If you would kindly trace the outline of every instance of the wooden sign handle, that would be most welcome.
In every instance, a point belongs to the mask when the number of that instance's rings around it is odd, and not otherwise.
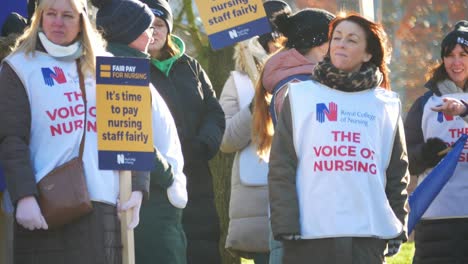
[[[134,241],[134,236],[133,229],[131,230],[128,229],[128,225],[132,219],[132,209],[131,209],[121,214],[120,220],[121,224],[121,238],[123,247],[122,250],[122,264],[135,264]],[[120,203],[122,204],[128,201],[131,195],[132,186],[131,183],[131,171],[120,171]]]

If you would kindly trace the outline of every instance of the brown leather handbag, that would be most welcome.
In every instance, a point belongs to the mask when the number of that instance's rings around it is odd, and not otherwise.
[[[38,184],[39,199],[39,205],[49,228],[58,228],[75,220],[91,212],[93,208],[90,200],[84,173],[82,158],[86,131],[85,128],[80,144],[79,156],[54,169],[41,179]],[[86,109],[86,98],[83,78],[78,59],[77,64],[80,86],[83,96],[84,105]],[[85,112],[85,120],[84,124],[86,124],[86,111]]]

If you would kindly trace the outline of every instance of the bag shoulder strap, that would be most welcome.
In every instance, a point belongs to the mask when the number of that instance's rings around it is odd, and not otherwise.
[[[79,153],[79,158],[82,159],[84,149],[84,145],[86,133],[86,129],[87,125],[86,126],[87,120],[87,106],[86,91],[84,83],[84,79],[83,74],[81,70],[80,64],[80,60],[78,58],[76,61],[77,69],[79,80],[79,84],[82,95],[84,106],[85,111],[84,114],[85,117],[84,122],[84,126],[83,124],[84,129],[82,137],[80,144]]]
[[[277,112],[275,108],[275,102],[278,93],[281,89],[283,87],[288,83],[294,80],[301,81],[306,81],[311,79],[311,75],[309,74],[297,74],[286,77],[279,82],[275,86],[272,92],[272,98],[270,102],[269,109],[270,115],[271,115],[274,126],[275,128],[278,119]]]

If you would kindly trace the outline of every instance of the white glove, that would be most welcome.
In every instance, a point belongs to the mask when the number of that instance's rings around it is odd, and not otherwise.
[[[16,220],[18,224],[29,230],[42,229],[47,230],[48,226],[42,214],[38,204],[34,196],[27,196],[20,199],[17,204],[16,215]]]
[[[167,187],[167,194],[169,202],[175,207],[181,209],[185,208],[188,200],[188,196],[185,182],[181,181],[177,181],[179,180],[175,178],[172,184],[168,189]]]
[[[130,209],[133,209],[132,220],[128,225],[127,228],[130,229],[134,229],[139,223],[139,214],[142,202],[143,196],[142,192],[140,191],[133,191],[128,201],[122,204],[118,203],[118,208],[119,212],[124,212]]]

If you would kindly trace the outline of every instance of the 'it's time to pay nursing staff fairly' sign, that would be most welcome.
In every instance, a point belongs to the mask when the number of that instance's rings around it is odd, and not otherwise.
[[[271,28],[263,6],[262,0],[195,0],[202,20],[210,42],[213,49],[219,49],[250,38],[259,35],[266,33],[271,32]]]
[[[96,57],[96,95],[98,146],[99,168],[106,170],[137,170],[150,171],[153,167],[154,154],[151,109],[151,95],[149,87],[149,61],[145,59],[110,57]]]

